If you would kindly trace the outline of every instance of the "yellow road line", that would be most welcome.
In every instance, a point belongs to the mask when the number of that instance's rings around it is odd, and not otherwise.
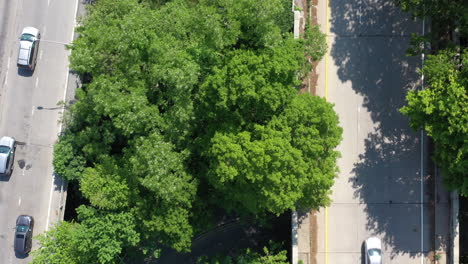
[[[328,63],[329,47],[330,47],[328,39],[329,37],[329,25],[328,4],[328,0],[325,0],[326,21],[326,29],[325,33],[326,35],[327,51],[325,55],[325,98],[328,102]],[[328,264],[328,209],[329,208],[325,207],[325,264]]]
[[[329,35],[329,27],[328,4],[328,0],[325,0],[326,21],[326,29],[325,36],[326,34],[327,51],[325,55],[325,98],[328,102],[328,72],[327,74],[328,67],[328,63],[329,47],[330,47],[328,39]]]

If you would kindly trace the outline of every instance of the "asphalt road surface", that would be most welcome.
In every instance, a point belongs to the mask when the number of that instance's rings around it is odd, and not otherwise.
[[[64,99],[68,77],[68,52],[64,44],[70,43],[75,22],[77,0],[22,0],[16,1],[6,0],[0,3],[0,136],[12,136],[18,141],[13,174],[9,177],[0,178],[0,264],[27,263],[32,260],[30,256],[17,256],[13,250],[14,229],[16,217],[21,214],[28,214],[35,218],[34,237],[44,231],[59,218],[60,182],[53,174],[52,161],[53,146],[60,130],[59,120],[62,108],[56,104]],[[24,70],[19,70],[15,64],[18,53],[18,39],[22,29],[27,26],[32,26],[41,30],[41,40],[35,73]],[[37,242],[33,241],[33,249],[37,248]]]
[[[323,31],[328,35],[329,53],[319,66],[319,92],[334,104],[344,130],[342,143],[337,149],[343,154],[339,162],[340,172],[333,189],[331,206],[321,210],[317,217],[318,226],[316,251],[312,259],[321,264],[363,263],[363,241],[371,235],[381,238],[383,245],[384,263],[425,263],[430,247],[430,231],[429,182],[426,177],[428,161],[425,138],[419,133],[409,129],[408,120],[397,110],[405,104],[405,94],[409,89],[421,89],[421,79],[416,70],[421,66],[421,57],[406,57],[405,52],[408,47],[411,33],[422,33],[423,28],[422,21],[413,21],[394,6],[392,0],[319,0],[319,22]]]

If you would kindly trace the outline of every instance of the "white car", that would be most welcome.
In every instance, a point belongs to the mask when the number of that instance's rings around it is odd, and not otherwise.
[[[382,264],[382,258],[381,241],[379,238],[375,237],[369,237],[365,242],[365,263],[368,264]]]
[[[17,62],[17,66],[21,68],[26,68],[32,71],[34,71],[35,66],[39,48],[40,34],[39,30],[33,27],[24,28],[20,37],[19,49]]]
[[[16,143],[14,138],[5,136],[1,138],[0,139],[0,176],[10,176],[13,169],[13,164],[15,147]]]

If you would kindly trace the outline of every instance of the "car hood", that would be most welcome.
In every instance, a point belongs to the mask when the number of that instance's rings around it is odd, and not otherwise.
[[[0,146],[9,146],[7,147],[13,148],[14,143],[14,139],[13,138],[4,136],[5,137],[0,138]]]
[[[33,27],[25,27],[22,32],[22,34],[30,34],[36,37],[38,36],[39,30]]]
[[[6,173],[7,159],[7,154],[1,153],[0,154],[0,174],[2,174]]]
[[[30,225],[31,220],[28,217],[30,216],[20,216],[17,220],[17,225],[31,226]]]
[[[381,256],[371,256],[370,258],[369,256],[370,262],[370,264],[382,264],[382,260]]]
[[[379,239],[375,237],[371,237],[366,240],[367,248],[369,249],[373,249],[373,248],[377,249],[381,249],[381,243],[380,239]]]

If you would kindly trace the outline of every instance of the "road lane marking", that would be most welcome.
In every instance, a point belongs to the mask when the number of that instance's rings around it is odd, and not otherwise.
[[[8,75],[10,63],[11,56],[9,56],[8,59],[6,73],[4,84],[5,87],[7,84],[8,79]]]
[[[19,197],[18,206],[22,205],[21,204],[21,197]]]
[[[38,82],[39,80],[37,76],[35,84],[35,88],[39,87],[38,86]]]
[[[52,204],[52,197],[55,179],[56,176],[54,172],[53,174],[49,200],[49,204],[48,213],[47,217],[45,230],[48,231],[49,227],[50,216],[50,212]],[[74,22],[72,30],[71,39],[70,44],[73,40],[75,31],[76,24],[76,18],[78,10],[78,4],[79,4],[78,0],[76,2],[75,9]],[[67,65],[66,78],[63,100],[64,104],[66,101],[66,97],[68,84],[69,74],[69,65]],[[59,127],[59,133],[61,133],[63,124],[64,123],[60,122]],[[61,192],[60,195],[63,195],[62,189],[64,184],[62,180]],[[65,105],[64,105],[62,114],[64,114],[65,109]],[[60,214],[59,217],[60,219]]]
[[[53,175],[52,179],[50,192],[49,199],[49,204],[47,217],[45,231],[48,231],[49,227],[50,214],[51,208],[52,198],[54,185],[55,179],[55,173],[53,173]]]
[[[39,60],[42,60],[43,51],[41,48],[39,55]]]

